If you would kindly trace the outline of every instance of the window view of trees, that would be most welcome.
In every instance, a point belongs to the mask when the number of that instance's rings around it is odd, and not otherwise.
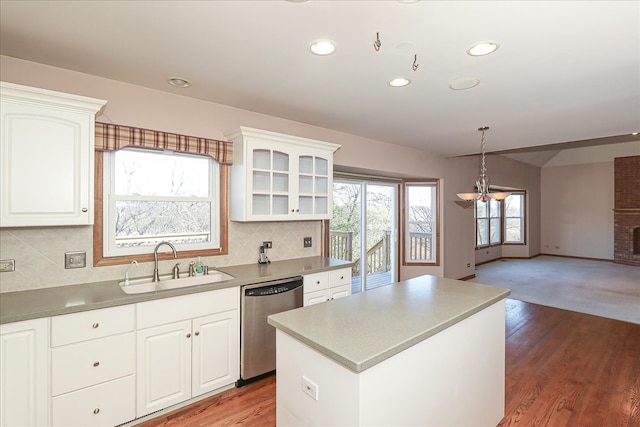
[[[351,292],[359,292],[363,288],[362,274],[367,277],[366,288],[393,282],[394,259],[392,254],[397,250],[392,246],[396,217],[396,184],[385,184],[335,179],[333,190],[333,217],[330,224],[329,256],[355,262],[353,270],[354,285]]]
[[[211,176],[216,163],[207,157],[148,150],[124,149],[109,154],[108,164],[109,168],[108,175],[109,181],[104,184],[109,193],[107,213],[110,231],[110,246],[115,250],[121,249],[152,246],[164,240],[180,245],[205,244],[214,241],[212,222],[215,217],[214,210],[217,204],[214,199],[216,193]]]
[[[406,214],[405,255],[404,259],[405,263],[430,263],[435,261],[435,245],[434,232],[436,228],[436,211],[437,207],[436,198],[436,183],[407,183],[405,186]]]
[[[487,202],[476,200],[475,205],[476,231],[476,247],[485,247],[491,245],[499,245],[505,243],[524,243],[524,192],[514,192],[502,201],[492,199]]]

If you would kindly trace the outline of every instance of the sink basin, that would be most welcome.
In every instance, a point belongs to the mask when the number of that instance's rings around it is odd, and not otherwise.
[[[142,278],[129,280],[129,284],[125,286],[124,281],[119,282],[121,289],[128,294],[133,294],[153,292],[164,290],[217,283],[233,279],[235,277],[220,271],[215,270],[206,275],[173,279],[169,276],[161,276],[159,282],[153,282],[151,277]]]

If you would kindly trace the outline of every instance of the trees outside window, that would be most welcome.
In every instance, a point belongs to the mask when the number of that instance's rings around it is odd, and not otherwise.
[[[474,206],[476,225],[476,248],[507,244],[524,244],[524,230],[525,212],[524,205],[525,193],[521,191],[516,191],[501,201],[492,199],[486,202],[476,200]]]
[[[117,151],[102,153],[103,190],[101,199],[103,216],[102,225],[102,247],[103,257],[117,257],[151,253],[158,242],[169,241],[180,251],[203,251],[219,249],[221,236],[220,165],[211,157],[155,150],[126,148]]]

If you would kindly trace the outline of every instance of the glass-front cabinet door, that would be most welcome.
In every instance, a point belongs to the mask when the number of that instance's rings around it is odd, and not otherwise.
[[[233,163],[230,169],[230,220],[235,221],[277,221],[330,219],[332,212],[333,153],[340,147],[336,144],[244,127],[226,135],[233,143]]]
[[[329,172],[329,158],[310,155],[302,155],[298,157],[298,211],[301,216],[308,215],[327,215],[329,212],[329,183],[330,179]]]
[[[289,211],[290,193],[290,155],[281,151],[265,149],[253,149],[252,154],[253,165],[252,172],[252,180],[251,209],[252,215],[260,216],[265,215],[288,215]]]

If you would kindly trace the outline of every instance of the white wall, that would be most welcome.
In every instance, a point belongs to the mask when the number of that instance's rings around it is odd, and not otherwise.
[[[542,225],[541,229],[542,253],[549,254],[613,260],[614,194],[614,162],[599,163],[543,167],[541,177],[542,188],[541,215]]]
[[[334,159],[337,166],[367,170],[380,175],[388,174],[424,178],[442,178],[446,159],[428,152],[400,147],[389,142],[378,141],[275,117],[124,83],[99,77],[0,55],[1,77],[4,81],[103,99],[109,101],[98,120],[119,124],[224,140],[224,133],[241,126],[245,126],[342,144]],[[122,277],[126,266],[101,267],[70,270],[64,270],[64,251],[86,250],[88,260],[92,259],[92,227],[54,227],[50,228],[0,229],[0,258],[16,259],[16,273],[2,273],[0,292],[64,285],[86,282],[118,279]],[[230,223],[230,255],[204,259],[207,264],[221,266],[256,262],[257,249],[265,236],[274,241],[274,249],[269,252],[271,260],[320,255],[319,243],[310,249],[302,249],[302,235],[312,235],[315,241],[320,242],[320,221],[299,223],[262,223],[254,224]],[[401,273],[410,277],[428,273],[442,276],[443,266],[404,268]],[[139,266],[140,275],[150,275],[152,270],[150,262]],[[46,179],[38,170],[33,179]],[[168,271],[171,267],[171,261],[160,267]],[[279,236],[288,236],[286,242],[279,241]],[[197,91],[197,87],[190,87],[189,91]]]

